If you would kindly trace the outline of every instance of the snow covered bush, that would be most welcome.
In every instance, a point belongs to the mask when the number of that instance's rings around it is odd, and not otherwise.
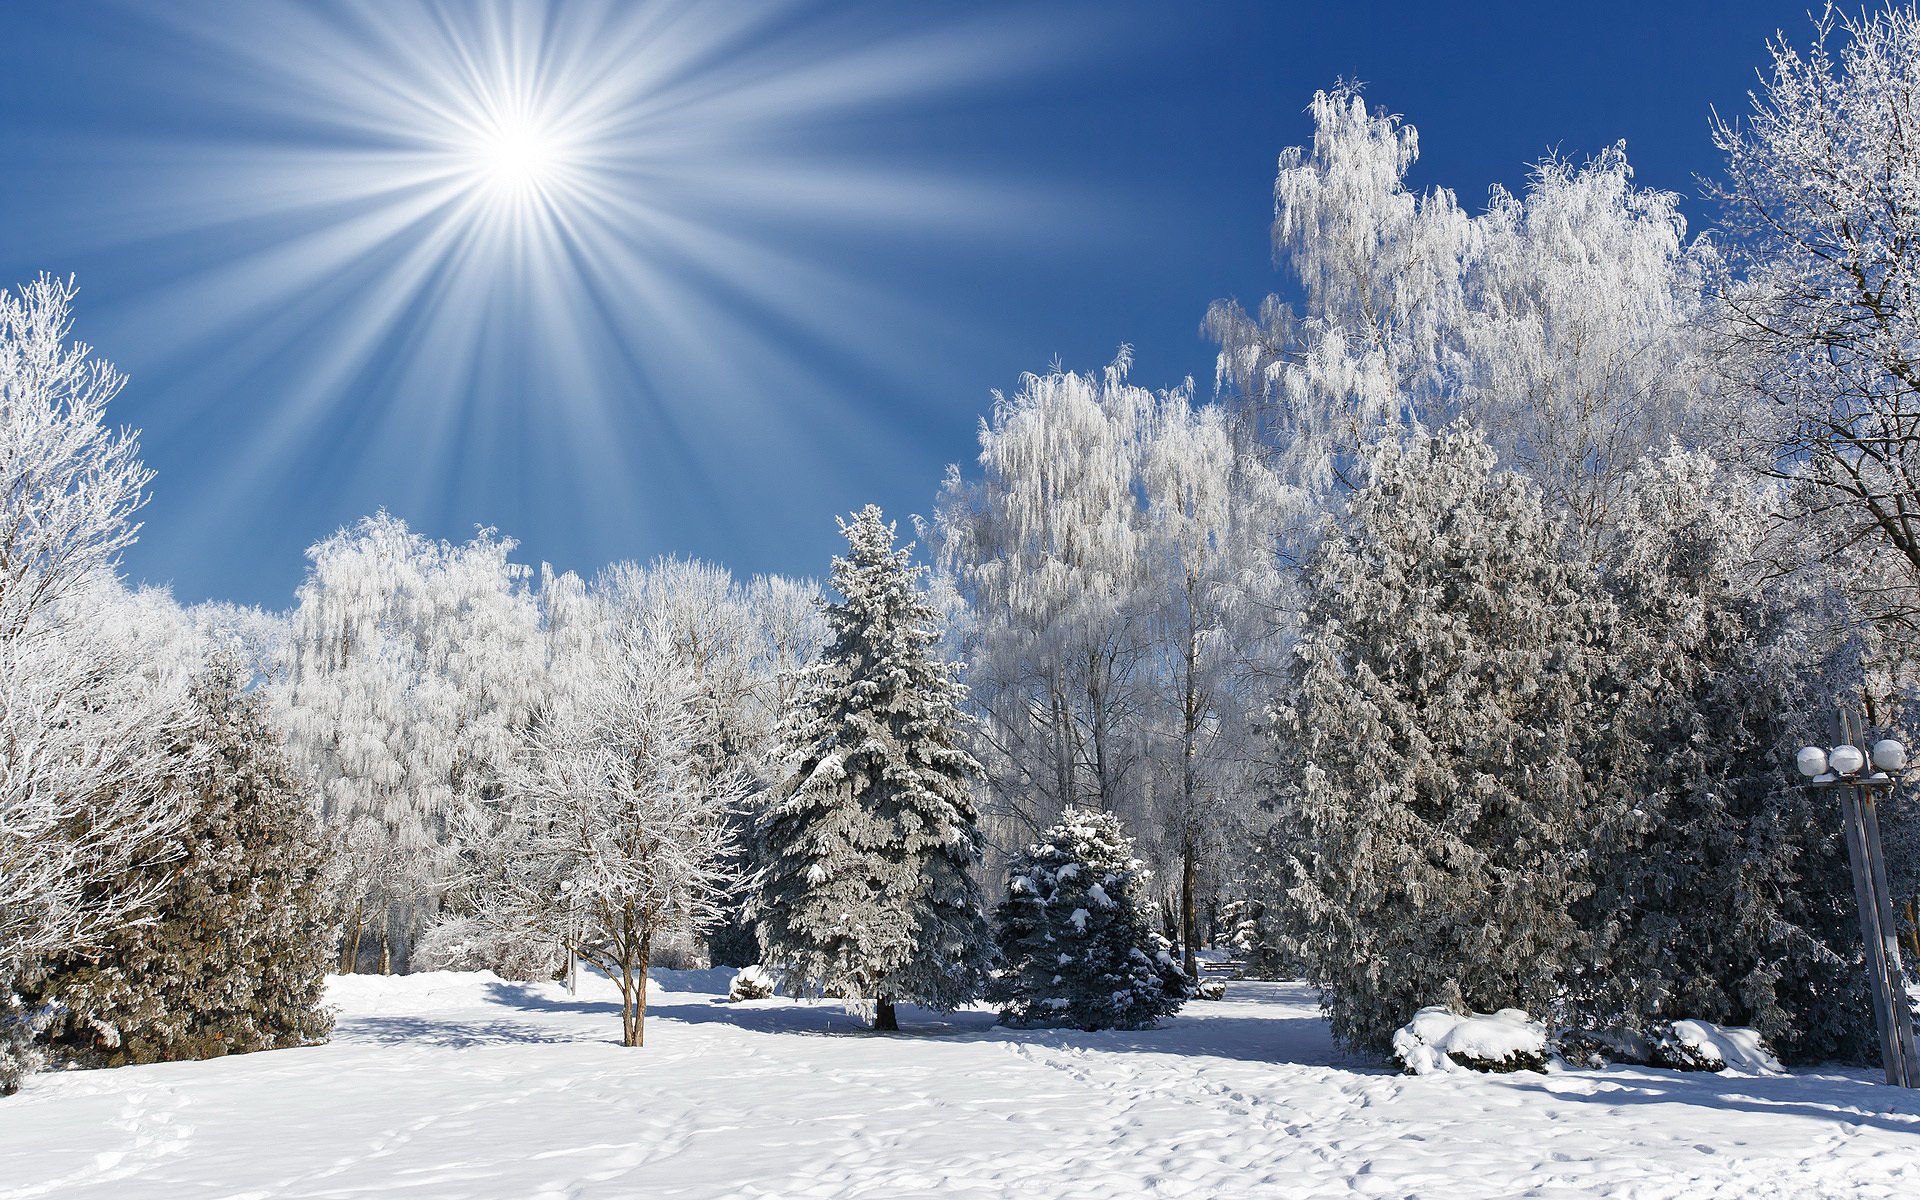
[[[1492,1014],[1460,1014],[1443,1006],[1429,1006],[1418,1011],[1411,1021],[1393,1033],[1391,1043],[1395,1061],[1409,1074],[1425,1075],[1463,1069],[1482,1072],[1544,1071],[1547,1064],[1547,1037],[1545,1028],[1520,1009],[1504,1009]]]
[[[1099,810],[1073,809],[1010,864],[1009,895],[995,910],[996,940],[1004,966],[989,986],[988,997],[1000,1006],[1001,1021],[1012,1026],[1064,1026],[1083,1029],[1149,1028],[1194,996],[1194,984],[1172,956],[1170,943],[1154,929],[1141,902],[1148,877],[1117,817]]]
[[[794,995],[837,989],[856,1009],[872,1005],[876,1028],[897,1029],[897,1001],[948,1011],[978,996],[991,943],[975,877],[982,849],[971,790],[981,768],[960,743],[964,722],[957,668],[934,653],[942,631],[938,613],[920,587],[910,548],[896,548],[894,526],[870,505],[841,526],[850,552],[833,562],[832,583],[842,598],[826,610],[833,641],[808,673],[787,730],[796,772],[756,825],[762,868],[750,908],[767,966]]]
[[[307,797],[287,765],[259,694],[241,692],[238,666],[217,660],[194,682],[186,699],[188,711],[172,743],[164,787],[183,812],[183,823],[164,844],[152,846],[131,873],[151,881],[155,894],[140,926],[112,935],[87,950],[45,956],[23,972],[21,987],[31,1003],[51,1005],[55,1014],[44,1035],[58,1056],[94,1066],[200,1058],[304,1044],[324,1039],[333,1021],[320,1002],[336,934],[322,890],[325,853]]]
[[[19,1090],[26,1076],[42,1069],[45,1064],[45,1051],[39,1037],[53,1014],[49,1005],[30,1006],[5,982],[0,980],[0,1097],[12,1095]]]
[[[430,927],[413,947],[412,966],[424,971],[491,971],[502,979],[523,981],[552,980],[565,974],[566,948],[558,941],[545,941],[529,938],[520,929],[503,929],[474,915],[447,915]]]
[[[1781,1063],[1761,1035],[1753,1029],[1722,1026],[1695,1020],[1679,1020],[1660,1025],[1648,1033],[1650,1065],[1679,1070],[1717,1071],[1732,1070],[1754,1074],[1780,1074],[1783,1070]]]
[[[757,963],[738,970],[734,976],[730,985],[727,999],[731,1002],[768,999],[775,995],[774,979]]]
[[[1194,998],[1203,1001],[1221,1001],[1225,999],[1227,988],[1226,981],[1216,978],[1205,978],[1197,981],[1194,986]]]

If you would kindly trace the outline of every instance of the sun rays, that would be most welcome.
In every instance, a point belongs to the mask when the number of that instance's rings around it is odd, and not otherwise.
[[[198,515],[216,524],[257,489],[298,474],[353,500],[341,515],[385,503],[433,520],[511,520],[515,496],[661,530],[704,503],[723,521],[732,503],[829,472],[823,459],[736,479],[739,465],[834,444],[875,448],[896,435],[833,380],[852,370],[901,395],[934,337],[965,336],[963,320],[883,279],[884,255],[846,246],[897,233],[954,237],[1031,223],[1034,194],[930,170],[910,152],[869,150],[860,136],[866,122],[973,89],[1050,51],[1044,31],[897,17],[858,23],[835,9],[784,3],[708,6],[657,0],[643,4],[264,4],[159,17],[180,52],[206,64],[207,124],[165,150],[137,201],[146,243],[183,246],[183,266],[134,318],[163,340],[187,396],[257,395],[261,403],[232,421],[236,469],[190,482]]]

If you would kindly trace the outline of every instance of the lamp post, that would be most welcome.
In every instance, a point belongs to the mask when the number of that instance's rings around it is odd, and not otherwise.
[[[559,885],[559,890],[566,903],[567,914],[566,925],[567,987],[570,995],[577,995],[577,953],[578,931],[576,917],[575,897],[572,880],[562,880]]]
[[[1865,730],[1856,715],[1843,711],[1840,716],[1841,744],[1830,749],[1808,746],[1796,754],[1796,766],[1814,789],[1837,792],[1841,806],[1887,1083],[1920,1089],[1920,1047],[1916,1046],[1913,1018],[1906,994],[1897,933],[1881,848],[1875,803],[1876,789],[1892,790],[1895,774],[1907,766],[1907,749],[1896,740],[1882,739],[1865,752]]]

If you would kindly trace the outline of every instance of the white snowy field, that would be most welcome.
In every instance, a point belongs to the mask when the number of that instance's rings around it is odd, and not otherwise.
[[[612,988],[584,980],[578,1000],[557,985],[513,985],[483,973],[335,979],[330,994],[341,1016],[331,1045],[211,1061],[40,1076],[0,1107],[0,1196],[82,1198],[455,1197],[1237,1197],[1883,1197],[1920,1195],[1920,1096],[1875,1085],[1867,1072],[1822,1071],[1759,1079],[1622,1069],[1549,1075],[1404,1077],[1339,1055],[1303,986],[1233,982],[1226,1003],[1198,1003],[1157,1031],[1095,1034],[999,1030],[984,1011],[942,1019],[907,1009],[903,1035],[871,1035],[832,1004],[720,1002],[728,972],[659,972],[643,1050],[619,1047]]]

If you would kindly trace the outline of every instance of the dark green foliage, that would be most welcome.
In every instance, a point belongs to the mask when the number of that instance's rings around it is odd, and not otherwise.
[[[1384,1053],[1395,1030],[1428,1005],[1483,1012],[1512,1008],[1548,1014],[1588,963],[1588,939],[1572,911],[1590,891],[1591,839],[1619,799],[1595,788],[1582,755],[1589,732],[1607,723],[1609,699],[1594,688],[1610,608],[1580,565],[1561,561],[1562,528],[1526,481],[1494,470],[1494,457],[1476,433],[1459,430],[1378,450],[1369,484],[1353,495],[1345,525],[1321,545],[1308,571],[1309,598],[1295,657],[1295,692],[1276,714],[1278,798],[1292,837],[1287,886],[1277,894],[1340,1041]]]
[[[322,897],[323,851],[316,820],[267,723],[262,698],[242,691],[239,673],[228,664],[216,663],[190,690],[191,717],[173,748],[166,786],[187,808],[186,824],[171,847],[158,847],[141,871],[163,875],[161,892],[145,923],[115,936],[89,954],[65,953],[30,967],[21,989],[29,1003],[49,1003],[56,1013],[45,1035],[56,1058],[99,1066],[199,1058],[305,1044],[325,1039],[333,1020],[320,1001],[336,935]]]
[[[1195,995],[1195,985],[1174,960],[1169,942],[1152,927],[1138,899],[1146,874],[1116,816],[1097,810],[1071,810],[1037,843],[1011,860],[1008,898],[996,909],[996,939],[1006,968],[989,988],[989,997],[1000,1005],[1002,1022],[1016,1026],[1064,1026],[1089,1030],[1149,1028]]]
[[[1592,766],[1626,800],[1619,824],[1594,830],[1595,890],[1579,911],[1593,933],[1596,970],[1583,974],[1570,1009],[1582,1025],[1643,1030],[1681,1018],[1754,1028],[1792,1060],[1861,1059],[1871,1053],[1872,1028],[1847,859],[1835,800],[1805,788],[1789,764],[1798,745],[1824,741],[1821,711],[1849,687],[1847,661],[1858,648],[1825,632],[1836,623],[1832,593],[1817,579],[1794,575],[1761,581],[1750,568],[1770,527],[1765,510],[1725,499],[1736,492],[1724,472],[1703,456],[1674,454],[1641,466],[1618,515],[1621,529],[1604,549],[1604,576],[1620,615],[1607,664],[1622,706]]]

